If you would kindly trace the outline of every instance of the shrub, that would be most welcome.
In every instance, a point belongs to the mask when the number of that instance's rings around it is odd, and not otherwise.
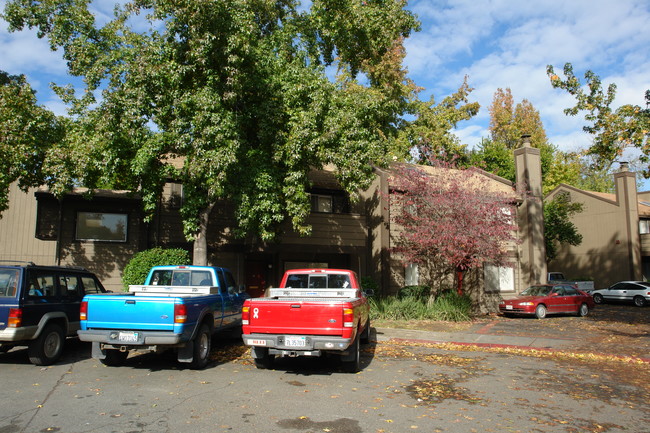
[[[427,296],[419,296],[417,289],[414,295],[391,296],[376,299],[372,298],[369,300],[370,304],[371,320],[427,320],[450,321],[466,321],[471,319],[471,300],[465,295],[461,296],[454,292],[449,292],[434,299]]]
[[[375,296],[378,294],[379,286],[372,277],[366,276],[360,278],[360,282],[362,290],[366,291],[370,289],[374,292]]]
[[[154,266],[186,265],[191,263],[189,254],[186,250],[180,249],[165,249],[157,247],[152,249],[136,253],[126,266],[124,270],[122,279],[125,291],[128,290],[128,286],[134,284],[143,284],[150,269]]]
[[[400,289],[397,296],[401,299],[409,297],[412,298],[424,301],[428,299],[430,295],[430,289],[428,286],[417,285],[407,286]]]

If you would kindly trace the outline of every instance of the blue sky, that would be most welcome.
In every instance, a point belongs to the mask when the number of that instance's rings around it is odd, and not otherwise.
[[[580,78],[590,68],[607,84],[614,81],[618,86],[616,105],[629,103],[644,106],[644,92],[650,87],[650,0],[545,0],[525,1],[503,0],[410,0],[407,7],[417,14],[422,23],[422,30],[406,40],[407,56],[405,62],[412,79],[425,89],[421,97],[427,100],[432,93],[438,101],[457,90],[466,74],[474,91],[469,98],[482,104],[479,115],[470,121],[461,123],[456,132],[462,142],[472,147],[483,137],[488,137],[489,107],[496,89],[510,88],[516,103],[528,99],[539,111],[550,141],[563,150],[577,150],[589,146],[591,138],[582,132],[583,117],[566,117],[562,111],[574,102],[565,92],[552,88],[546,75],[546,65],[551,64],[560,72],[566,62],[572,63],[576,73]],[[40,102],[59,114],[65,114],[65,107],[49,89],[49,83],[65,84],[71,81],[66,75],[66,65],[57,52],[51,52],[46,41],[37,39],[34,31],[7,33],[6,23],[0,20],[0,69],[13,74],[26,74],[31,85],[37,90]],[[98,15],[111,15],[113,1],[95,2]],[[0,0],[0,7],[4,8],[5,0]]]

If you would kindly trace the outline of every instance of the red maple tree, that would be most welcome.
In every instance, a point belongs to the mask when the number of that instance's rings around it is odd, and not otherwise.
[[[432,166],[419,166],[407,164],[396,164],[392,169],[389,198],[391,223],[396,225],[392,250],[401,254],[406,264],[417,264],[433,295],[455,276],[457,293],[463,294],[463,275],[467,270],[481,267],[487,263],[499,266],[508,266],[507,256],[509,248],[518,242],[514,190],[493,188],[488,176],[477,169],[455,169],[449,164],[434,160]]]

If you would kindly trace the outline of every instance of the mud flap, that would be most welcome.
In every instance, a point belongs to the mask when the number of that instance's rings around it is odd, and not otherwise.
[[[106,358],[105,351],[102,351],[100,347],[100,343],[98,342],[92,342],[92,347],[91,354],[92,358],[98,359],[102,360]]]
[[[193,362],[194,342],[192,339],[191,341],[187,342],[183,347],[179,348],[177,356],[178,362],[189,363]]]

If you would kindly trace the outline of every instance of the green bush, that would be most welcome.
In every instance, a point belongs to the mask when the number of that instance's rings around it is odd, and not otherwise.
[[[454,292],[448,292],[433,299],[426,296],[420,296],[416,290],[414,295],[391,296],[373,299],[369,299],[371,320],[427,320],[450,321],[466,321],[471,319],[471,302],[468,296],[461,296]]]
[[[375,296],[378,295],[379,287],[379,286],[372,277],[366,276],[360,278],[360,282],[362,290],[366,291],[370,289],[374,292]]]
[[[129,285],[136,285],[143,284],[150,269],[154,266],[186,265],[191,263],[189,254],[186,250],[180,249],[165,249],[157,247],[152,249],[143,251],[136,254],[133,257],[125,267],[122,279],[125,291],[127,291]]]
[[[430,293],[430,289],[428,286],[417,285],[407,286],[400,289],[397,296],[401,299],[406,298],[412,298],[424,301],[429,299]]]

